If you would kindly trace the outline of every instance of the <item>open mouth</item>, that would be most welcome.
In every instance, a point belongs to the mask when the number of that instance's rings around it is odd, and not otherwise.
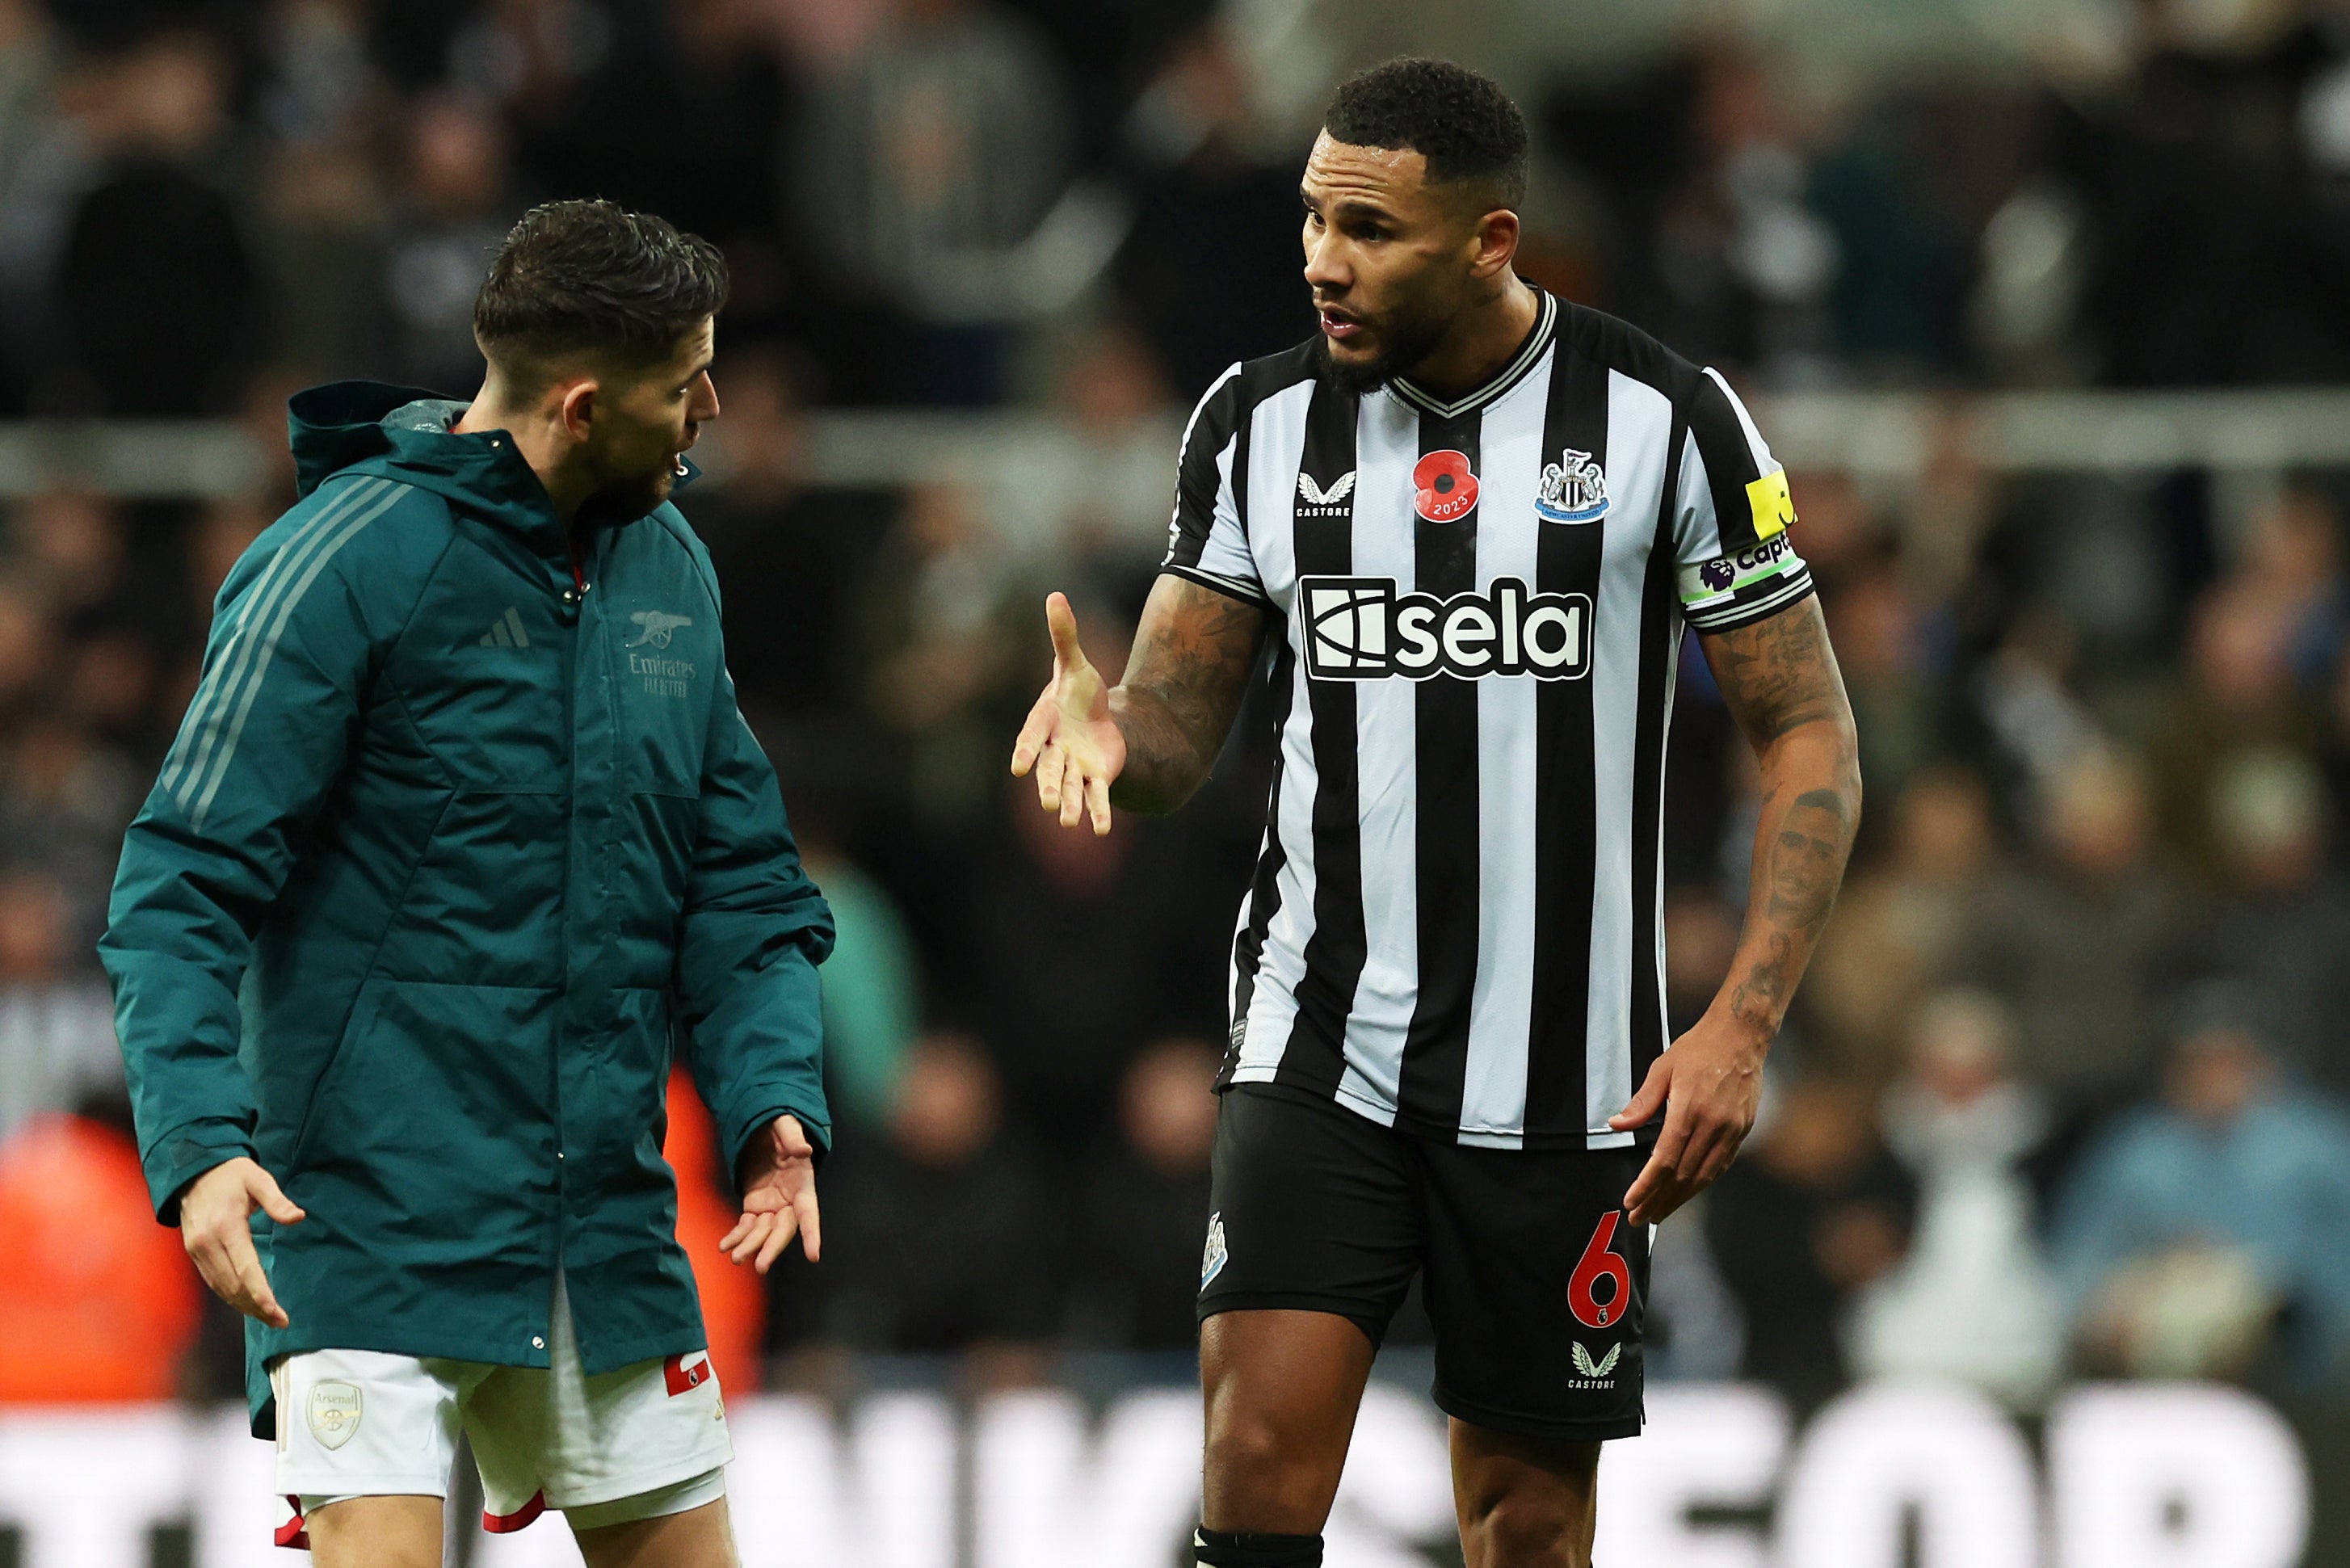
[[[1367,329],[1357,318],[1341,310],[1326,306],[1320,309],[1320,323],[1322,331],[1334,343],[1347,343],[1356,341]]]

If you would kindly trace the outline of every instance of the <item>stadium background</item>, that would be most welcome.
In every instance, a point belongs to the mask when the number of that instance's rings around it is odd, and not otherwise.
[[[300,384],[359,374],[464,395],[479,376],[465,317],[488,248],[533,200],[604,193],[712,237],[733,264],[705,484],[685,498],[725,580],[733,668],[843,930],[826,1019],[841,1147],[824,1174],[827,1256],[759,1290],[706,1270],[718,1360],[735,1405],[745,1559],[920,1568],[1174,1562],[1197,1479],[1189,1303],[1201,1234],[1223,949],[1262,814],[1263,744],[1242,741],[1182,817],[1063,836],[1003,774],[1010,734],[1045,670],[1042,593],[1070,590],[1098,658],[1122,646],[1156,563],[1181,414],[1222,365],[1303,337],[1294,179],[1324,97],[1345,70],[1405,49],[1449,54],[1499,76],[1536,130],[1525,271],[1727,370],[1784,457],[1860,722],[1871,811],[1839,915],[1774,1060],[1765,1119],[1738,1168],[1659,1241],[1652,1434],[1604,1466],[1603,1563],[2265,1567],[2350,1561],[2350,1039],[2338,998],[2349,959],[2350,6],[2330,0],[0,0],[0,1561],[26,1568],[268,1563],[265,1448],[236,1433],[236,1329],[144,1210],[93,946],[118,844],[191,691],[212,593],[237,552],[290,497],[282,402]],[[1733,938],[1752,817],[1742,751],[1696,659],[1684,661],[1669,810],[1670,996],[1683,1023],[1710,997]],[[1335,1568],[1453,1559],[1423,1336],[1406,1317],[1384,1357],[1331,1542]],[[726,1201],[688,1092],[671,1134],[690,1232],[714,1238]],[[474,1563],[577,1562],[552,1526],[497,1541],[454,1532]]]

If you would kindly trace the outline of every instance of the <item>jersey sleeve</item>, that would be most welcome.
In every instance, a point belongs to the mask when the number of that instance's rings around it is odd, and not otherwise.
[[[1789,535],[1796,518],[1783,466],[1774,458],[1745,408],[1717,371],[1707,368],[1690,394],[1675,513],[1676,574],[1679,595],[1686,618],[1701,632],[1722,632],[1752,623],[1800,601],[1814,591],[1811,576]]]
[[[1243,417],[1241,366],[1236,363],[1223,373],[1196,405],[1180,449],[1176,496],[1170,533],[1170,548],[1160,569],[1254,604],[1267,603],[1239,509],[1236,487],[1246,476],[1234,474],[1240,422]]]

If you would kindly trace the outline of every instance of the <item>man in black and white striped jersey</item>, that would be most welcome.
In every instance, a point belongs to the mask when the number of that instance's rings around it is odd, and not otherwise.
[[[1763,1058],[1833,902],[1861,806],[1853,723],[1806,569],[1789,539],[1794,514],[1784,473],[1727,383],[1621,322],[1545,294],[1513,275],[1527,142],[1520,114],[1489,80],[1440,61],[1395,60],[1340,88],[1304,175],[1305,275],[1323,319],[1316,340],[1227,370],[1196,408],[1182,444],[1170,546],[1120,687],[1109,690],[1084,657],[1066,598],[1047,602],[1056,664],[1013,758],[1065,824],[1107,831],[1110,806],[1170,811],[1206,777],[1255,670],[1267,664],[1280,749],[1263,856],[1239,920],[1210,1228],[1200,1302],[1209,1434],[1199,1562],[1219,1568],[1310,1568],[1375,1346],[1417,1272],[1438,1333],[1436,1400],[1449,1414],[1469,1568],[1588,1563],[1598,1441],[1638,1432],[1648,1229],[1721,1174],[1753,1120]],[[1660,913],[1663,759],[1683,627],[1691,627],[1759,762],[1762,793],[1750,908],[1733,970],[1705,1018],[1667,1049]]]

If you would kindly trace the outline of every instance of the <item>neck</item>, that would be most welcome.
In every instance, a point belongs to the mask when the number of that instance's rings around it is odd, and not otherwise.
[[[559,407],[526,407],[514,401],[494,381],[485,383],[476,399],[451,429],[456,433],[504,432],[544,485],[554,511],[567,526],[573,525],[593,486],[570,461],[572,446],[563,434]]]
[[[1488,294],[1459,316],[1445,337],[1430,355],[1405,373],[1407,379],[1428,392],[1448,400],[1474,389],[1506,367],[1534,326],[1541,311],[1537,296],[1506,269],[1494,281]]]

